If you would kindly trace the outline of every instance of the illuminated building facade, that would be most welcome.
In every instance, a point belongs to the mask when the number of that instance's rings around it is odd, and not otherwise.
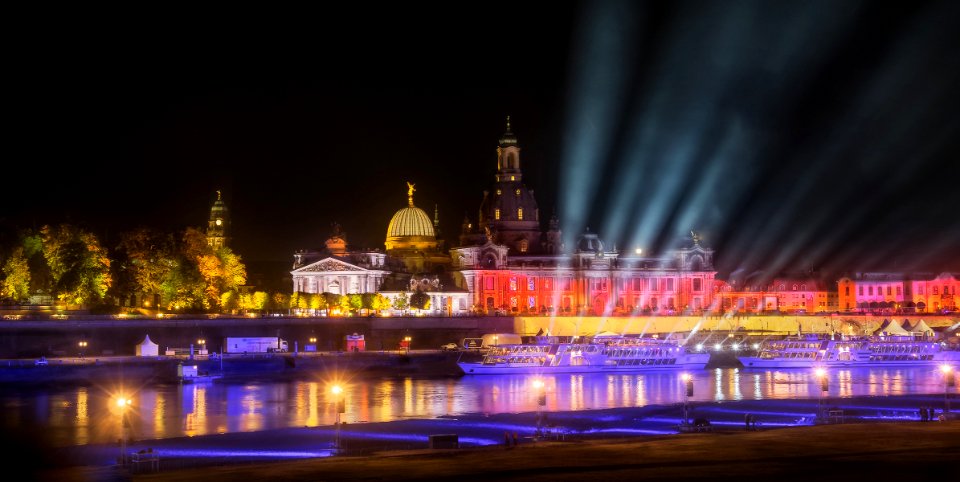
[[[467,218],[463,223],[459,246],[450,250],[451,263],[458,285],[471,293],[473,311],[488,313],[525,314],[625,314],[698,312],[713,303],[713,251],[702,247],[697,236],[693,233],[691,246],[669,252],[663,257],[632,255],[608,249],[596,233],[584,232],[568,254],[562,242],[558,219],[550,218],[546,232],[541,232],[538,209],[533,191],[523,184],[518,140],[512,131],[508,117],[506,132],[501,136],[497,151],[497,171],[493,186],[485,192],[476,226]]]
[[[901,312],[909,313],[918,312],[934,313],[957,310],[957,293],[960,283],[955,275],[948,273],[942,273],[938,275],[924,274],[905,275],[901,273],[857,273],[852,276],[841,278],[838,282],[838,298],[840,311]]]
[[[725,312],[748,313],[776,312],[794,314],[807,314],[824,313],[837,311],[837,302],[836,293],[826,287],[822,281],[806,276],[792,276],[788,277],[779,277],[766,281],[748,279],[744,281],[730,280],[716,280],[714,287],[716,293],[717,311]]]
[[[433,219],[414,204],[415,185],[408,183],[407,205],[395,212],[388,225],[384,251],[348,251],[344,235],[337,228],[322,251],[295,253],[293,291],[307,293],[380,293],[392,299],[418,291],[429,293],[432,304],[428,314],[595,315],[655,315],[713,313],[755,313],[772,312],[794,314],[890,310],[925,312],[956,309],[957,278],[949,274],[925,277],[867,274],[841,279],[834,288],[808,275],[786,276],[753,280],[718,280],[713,267],[713,250],[703,246],[694,232],[686,245],[657,256],[608,249],[597,233],[588,230],[580,235],[573,246],[564,246],[559,220],[553,215],[541,230],[539,208],[533,190],[524,185],[519,142],[508,119],[496,151],[497,170],[491,187],[484,191],[475,223],[469,216],[463,220],[457,246],[447,251],[439,238],[436,208]]]

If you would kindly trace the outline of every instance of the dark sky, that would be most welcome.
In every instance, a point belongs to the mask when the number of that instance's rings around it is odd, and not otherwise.
[[[759,269],[915,269],[960,271],[960,158],[958,2],[706,2],[496,3],[367,5],[300,11],[83,12],[25,16],[6,67],[8,136],[0,218],[7,226],[29,227],[69,221],[95,231],[110,245],[120,232],[142,224],[170,231],[204,224],[218,188],[232,212],[234,248],[246,261],[291,262],[293,250],[320,247],[336,220],[356,247],[382,247],[389,218],[406,203],[406,181],[417,183],[416,204],[431,214],[439,203],[442,229],[452,242],[465,213],[474,217],[494,173],[496,143],[508,114],[520,139],[525,183],[536,191],[543,222],[555,211],[570,238],[588,226],[613,246],[661,251],[693,229],[716,251],[721,274]]]

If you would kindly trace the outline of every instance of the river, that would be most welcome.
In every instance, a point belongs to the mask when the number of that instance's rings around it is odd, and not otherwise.
[[[551,412],[576,412],[613,408],[682,404],[686,399],[691,402],[755,401],[793,399],[815,404],[824,398],[833,400],[860,396],[941,395],[947,390],[957,398],[957,387],[945,387],[943,376],[936,366],[904,368],[855,368],[831,370],[827,392],[822,392],[814,374],[808,370],[762,370],[718,369],[693,372],[694,394],[688,398],[679,373],[667,371],[633,374],[561,374],[542,377],[545,404],[541,408],[532,376],[466,376],[459,378],[424,379],[416,378],[369,380],[307,380],[276,382],[220,382],[179,385],[153,385],[137,387],[85,386],[65,388],[22,388],[9,385],[0,389],[3,412],[1,428],[5,430],[36,427],[44,431],[45,438],[57,446],[99,444],[117,440],[122,413],[126,412],[132,436],[139,440],[331,425],[336,419],[336,397],[330,388],[335,384],[343,385],[344,421],[350,423],[395,421],[480,413],[487,414],[533,412],[539,409]],[[129,406],[119,407],[116,401],[119,396],[131,398]]]

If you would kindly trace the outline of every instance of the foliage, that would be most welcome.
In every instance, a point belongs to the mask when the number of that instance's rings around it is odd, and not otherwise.
[[[354,293],[346,296],[347,300],[346,304],[350,312],[357,313],[363,306],[363,298],[360,294]]]
[[[267,308],[268,303],[270,299],[268,293],[261,291],[255,291],[252,296],[252,309],[263,311]]]
[[[422,291],[418,290],[412,294],[410,298],[410,307],[416,309],[421,310],[430,309],[431,299],[429,295]]]
[[[31,278],[28,261],[24,253],[25,249],[21,246],[14,249],[13,253],[3,264],[2,271],[5,277],[0,285],[0,295],[7,297],[15,301],[20,302],[26,301],[29,297],[30,293],[30,282]]]
[[[409,306],[409,300],[407,295],[405,292],[401,292],[393,301],[393,307],[398,310],[402,311],[406,310]]]

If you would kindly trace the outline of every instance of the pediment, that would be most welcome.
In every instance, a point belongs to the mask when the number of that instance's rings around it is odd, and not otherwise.
[[[328,257],[297,269],[292,272],[293,274],[302,273],[330,272],[370,271],[368,269],[357,266],[332,257]]]

